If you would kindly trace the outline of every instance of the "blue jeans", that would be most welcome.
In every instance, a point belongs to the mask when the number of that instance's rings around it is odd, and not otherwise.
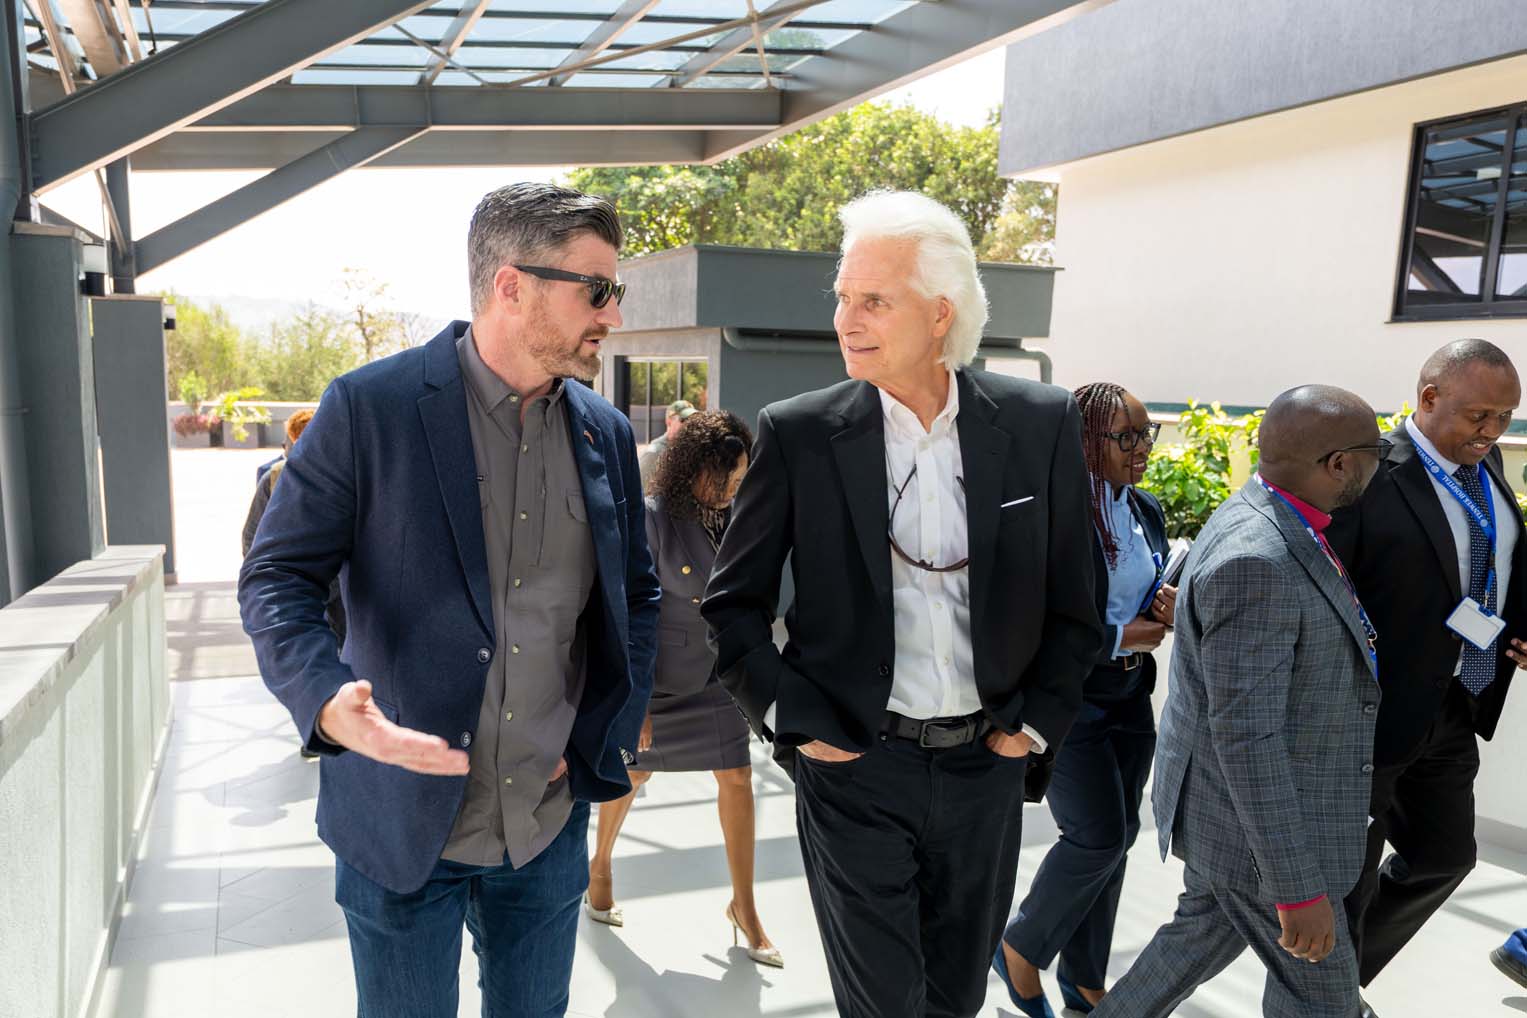
[[[580,899],[588,883],[587,847],[588,803],[576,803],[563,831],[539,856],[517,871],[507,863],[487,868],[440,860],[425,885],[411,894],[398,894],[372,881],[341,860],[336,865],[336,900],[345,913],[356,980],[359,1018],[455,1018],[458,1012],[459,972],[463,923],[471,932],[478,961],[483,1018],[560,1018],[567,1009]]]

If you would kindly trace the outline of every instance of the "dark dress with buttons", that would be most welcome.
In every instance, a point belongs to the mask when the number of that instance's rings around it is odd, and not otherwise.
[[[646,771],[691,771],[733,769],[749,764],[749,727],[738,707],[715,676],[715,656],[707,644],[707,627],[700,614],[700,604],[716,553],[716,540],[700,522],[672,518],[665,510],[661,499],[647,499],[646,530],[662,593],[658,625],[658,647],[653,689],[649,710],[653,728],[652,748],[638,753],[631,769]]]

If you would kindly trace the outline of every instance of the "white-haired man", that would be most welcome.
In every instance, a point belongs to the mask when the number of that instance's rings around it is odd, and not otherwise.
[[[1088,495],[1077,408],[1063,389],[969,369],[988,313],[968,232],[953,212],[921,194],[877,192],[846,205],[834,322],[850,381],[771,405],[760,413],[756,444],[701,610],[712,630],[721,680],[796,780],[799,840],[839,1011],[849,1018],[974,1015],[985,999],[986,970],[1009,910],[1017,867],[1026,756],[1061,742],[1079,709],[1083,681],[1101,644],[1086,516]],[[786,619],[790,640],[778,651],[770,636],[783,568],[789,555],[797,594]]]

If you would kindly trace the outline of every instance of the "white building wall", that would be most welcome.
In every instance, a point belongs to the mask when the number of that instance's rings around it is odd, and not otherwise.
[[[1454,337],[1479,336],[1496,342],[1527,366],[1527,319],[1430,323],[1390,323],[1415,123],[1527,100],[1527,57],[1518,57],[1095,157],[1061,167],[1056,262],[1065,269],[1057,277],[1051,339],[1038,345],[1054,358],[1056,383],[1069,387],[1104,378],[1120,382],[1149,402],[1217,401],[1264,406],[1280,390],[1316,380],[1351,388],[1385,411],[1412,397],[1417,367],[1429,352]]]

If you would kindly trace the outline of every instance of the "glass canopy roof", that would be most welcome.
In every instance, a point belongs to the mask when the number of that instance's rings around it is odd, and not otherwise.
[[[791,69],[804,60],[827,52],[917,2],[908,0],[630,0],[461,0],[436,4],[314,62],[292,75],[293,84],[390,85],[430,84],[456,87],[789,88]],[[135,0],[128,5],[145,56],[164,51],[260,5],[260,0]],[[49,3],[84,79],[106,76],[88,68],[88,56],[57,11],[56,0],[26,0],[25,32],[32,64],[55,70],[39,8]],[[758,13],[757,35],[750,19],[750,6]]]

